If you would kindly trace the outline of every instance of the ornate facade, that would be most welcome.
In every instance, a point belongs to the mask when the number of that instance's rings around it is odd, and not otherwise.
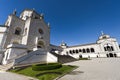
[[[69,46],[65,48],[64,49],[62,53],[62,54],[66,55],[70,55],[76,58],[89,57],[116,57],[120,56],[119,52],[120,52],[119,44],[118,43],[116,39],[109,36],[110,35],[102,34],[98,39],[96,42],[97,43],[85,44],[83,45]]]

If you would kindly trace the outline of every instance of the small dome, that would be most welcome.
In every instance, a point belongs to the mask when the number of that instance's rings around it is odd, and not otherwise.
[[[67,45],[64,41],[63,43],[62,41],[61,46],[67,46]]]
[[[110,36],[105,34],[104,34],[99,37],[100,41],[102,39],[106,39],[110,38]]]

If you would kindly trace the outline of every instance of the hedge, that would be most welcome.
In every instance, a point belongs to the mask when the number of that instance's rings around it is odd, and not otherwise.
[[[32,70],[37,71],[47,70],[51,70],[56,69],[62,67],[62,64],[58,63],[50,63],[48,64],[42,64],[32,65]]]

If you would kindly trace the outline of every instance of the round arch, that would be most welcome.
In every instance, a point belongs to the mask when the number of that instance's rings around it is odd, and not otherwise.
[[[76,53],[79,53],[78,49],[76,49]]]
[[[70,49],[69,53],[72,54],[72,51]]]
[[[73,50],[73,53],[75,53],[75,50]]]
[[[44,47],[44,42],[42,41],[38,41],[37,48],[44,48],[45,46]]]
[[[104,50],[107,51],[114,51],[114,49],[113,45],[112,45],[109,43],[108,43],[104,45]]]
[[[91,48],[91,52],[95,52],[94,48]]]
[[[79,48],[79,52],[82,52],[81,48],[80,50]]]
[[[18,26],[15,30],[14,34],[16,35],[20,35],[22,31],[23,30],[19,27]]]
[[[87,53],[90,53],[90,49],[88,48],[86,49]]]
[[[114,54],[113,53],[109,53],[109,57],[114,57]]]
[[[86,53],[86,50],[85,49],[81,50],[84,52],[82,53]]]

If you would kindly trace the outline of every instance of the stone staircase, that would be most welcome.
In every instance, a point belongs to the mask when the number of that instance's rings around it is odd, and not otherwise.
[[[60,55],[53,52],[51,54],[55,55],[58,59],[58,62],[61,63],[66,63],[76,61],[78,60],[68,55]]]
[[[14,63],[13,62],[5,65],[0,65],[0,71],[6,71],[10,69],[13,65]]]
[[[35,63],[40,63],[38,64],[42,63],[46,63],[47,56],[46,55],[46,51],[42,51],[36,50],[36,51],[28,53],[29,54],[22,56],[16,58],[18,59],[13,60],[15,61],[9,60],[11,62],[5,65],[0,65],[0,71],[6,71],[14,66],[24,66],[29,65]],[[49,53],[57,57],[58,58],[58,62],[61,63],[65,63],[75,61],[76,61],[78,60],[68,55],[61,55],[51,52],[53,53]]]
[[[19,58],[15,59],[15,66],[20,65],[27,65],[28,64],[29,65],[35,63],[41,62],[44,63],[42,62],[46,63],[44,62],[46,58],[46,51],[36,50],[36,51],[28,53],[28,54]],[[39,58],[38,59],[38,57],[39,57]],[[40,61],[40,59],[41,59],[41,60]]]

